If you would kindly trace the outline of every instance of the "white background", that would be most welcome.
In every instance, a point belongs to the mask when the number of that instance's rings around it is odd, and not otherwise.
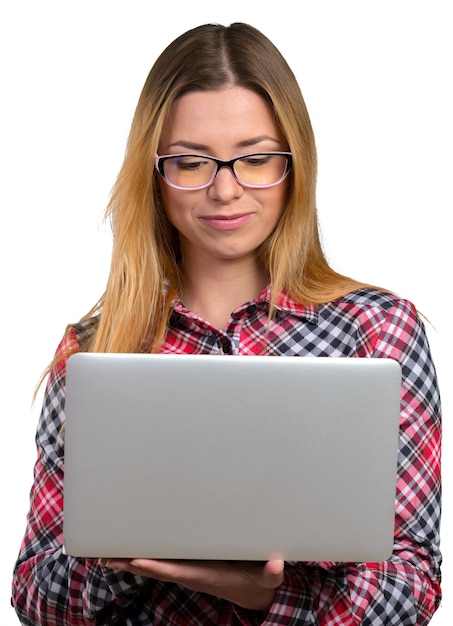
[[[453,616],[452,477],[451,366],[446,363],[452,347],[446,319],[451,312],[451,255],[450,218],[453,207],[453,52],[452,21],[448,0],[305,0],[290,2],[235,1],[159,2],[150,0],[6,1],[0,3],[0,61],[1,65],[0,164],[2,385],[1,454],[1,535],[4,549],[0,563],[0,624],[7,626],[18,623],[9,603],[11,573],[24,530],[35,453],[33,440],[39,406],[31,410],[31,398],[39,375],[52,357],[66,324],[80,318],[103,292],[109,265],[110,235],[101,218],[122,159],[132,115],[144,80],[155,58],[172,39],[189,28],[207,22],[248,21],[269,36],[285,55],[301,83],[317,139],[320,165],[318,202],[323,239],[328,258],[337,270],[393,290],[412,300],[430,321],[427,329],[439,375],[444,407],[444,517],[443,521],[444,603],[431,624],[450,625]]]

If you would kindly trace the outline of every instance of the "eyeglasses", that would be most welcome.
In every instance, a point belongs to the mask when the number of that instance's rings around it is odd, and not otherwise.
[[[200,189],[210,186],[214,181],[221,168],[228,167],[231,171],[237,182],[246,187],[257,188],[271,187],[278,184],[284,180],[290,171],[292,163],[292,156],[290,152],[264,152],[250,154],[234,158],[229,161],[223,161],[210,156],[194,154],[156,155],[155,166],[168,185],[178,189],[186,189],[193,190]]]

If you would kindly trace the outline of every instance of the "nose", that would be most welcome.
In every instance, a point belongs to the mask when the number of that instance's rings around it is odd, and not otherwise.
[[[224,203],[230,202],[235,199],[241,196],[244,191],[243,187],[237,180],[234,175],[232,170],[227,166],[223,166],[219,170],[215,179],[208,189],[212,198],[222,201]]]

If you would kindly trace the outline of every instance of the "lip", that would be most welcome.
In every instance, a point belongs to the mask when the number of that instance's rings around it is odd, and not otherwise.
[[[253,218],[253,213],[247,213],[243,214],[227,216],[223,215],[204,216],[200,217],[201,221],[211,227],[220,230],[234,230],[240,228],[249,222]]]

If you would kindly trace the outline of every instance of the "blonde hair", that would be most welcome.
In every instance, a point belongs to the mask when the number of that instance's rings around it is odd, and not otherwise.
[[[290,174],[287,202],[276,230],[261,246],[258,257],[268,273],[275,298],[281,290],[303,303],[324,303],[364,285],[333,271],[328,265],[320,243],[316,206],[317,155],[311,123],[298,83],[283,56],[263,34],[248,24],[235,23],[228,26],[208,24],[193,29],[180,36],[163,51],[150,71],[140,96],[133,120],[124,161],[112,193],[107,212],[113,230],[113,248],[110,273],[105,293],[97,305],[84,319],[97,315],[96,330],[83,349],[106,352],[135,352],[141,350],[145,341],[151,339],[153,350],[157,351],[165,337],[172,301],[181,286],[179,240],[162,207],[154,161],[163,126],[174,101],[190,90],[216,90],[233,85],[245,87],[261,95],[272,107],[277,122],[293,156],[293,166]]]

